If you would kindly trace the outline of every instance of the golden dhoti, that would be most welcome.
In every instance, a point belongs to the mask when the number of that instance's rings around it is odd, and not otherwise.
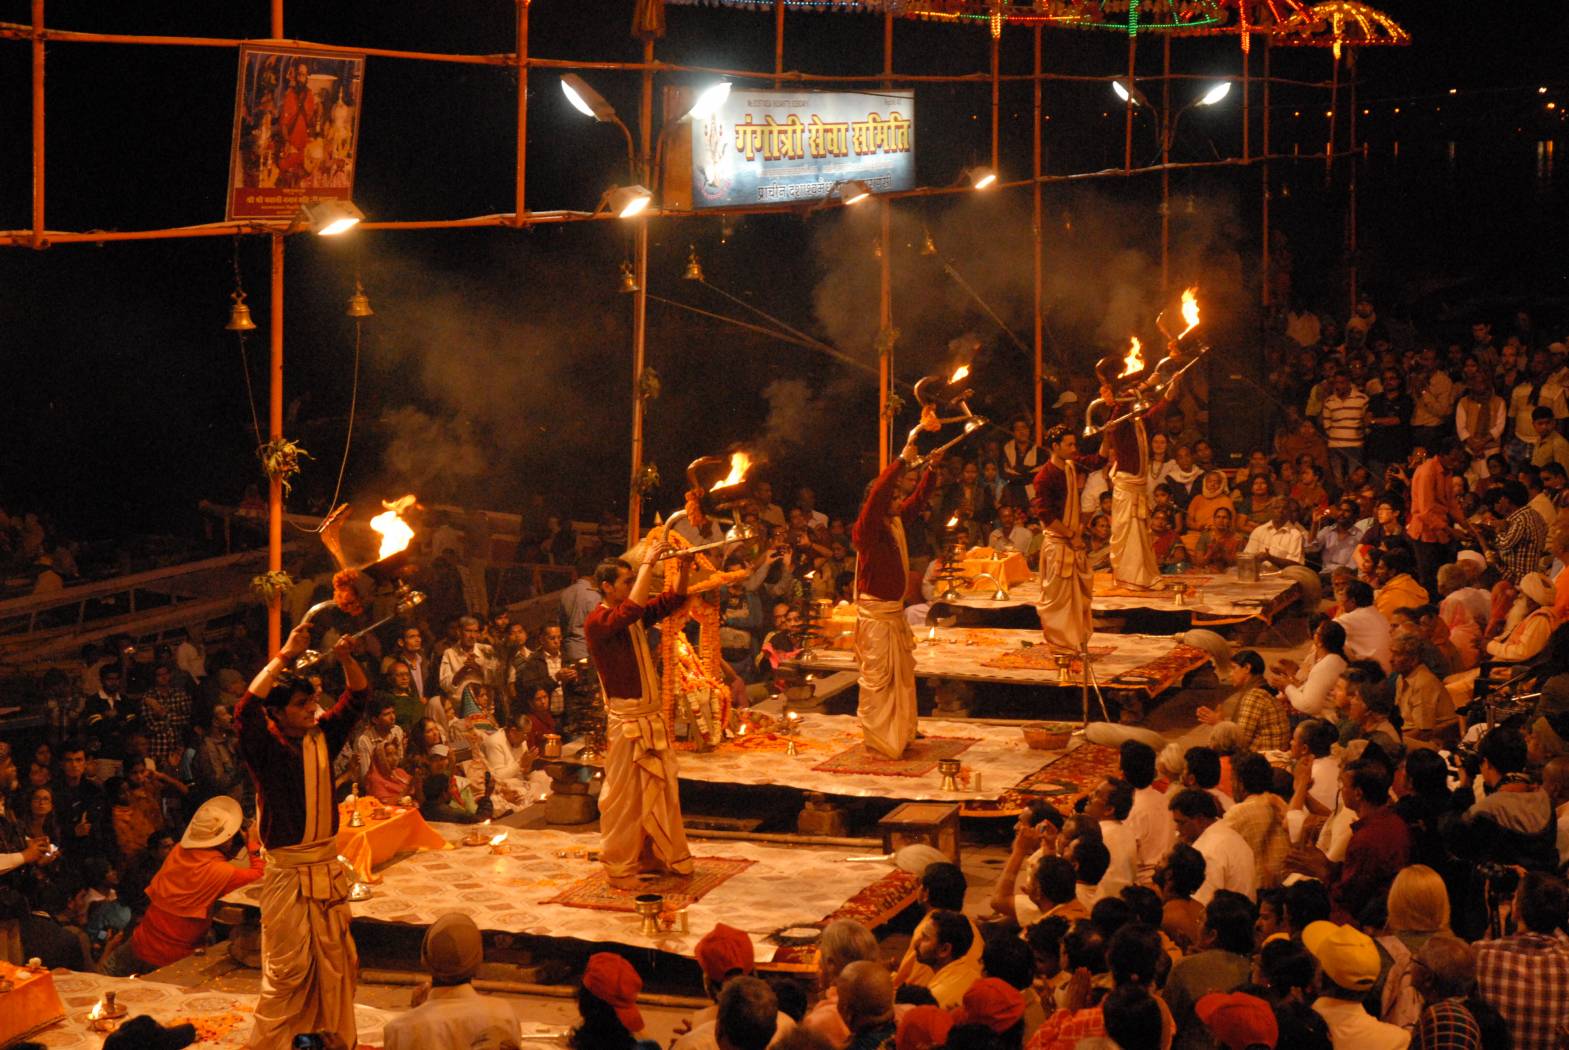
[[[1111,517],[1112,530],[1110,540],[1113,571],[1117,580],[1139,587],[1152,587],[1160,578],[1160,566],[1152,545],[1149,524],[1150,507],[1147,475],[1117,472],[1112,475],[1113,501]]]
[[[918,731],[915,682],[915,637],[904,616],[902,602],[882,600],[863,594],[858,597],[855,636],[855,653],[860,670],[858,715],[866,748],[891,758],[899,758]]]
[[[1085,549],[1074,550],[1069,542],[1051,533],[1045,533],[1040,552],[1041,599],[1037,607],[1045,641],[1054,647],[1078,652],[1088,643],[1092,630],[1093,577]]]
[[[639,874],[646,846],[658,864],[683,876],[693,873],[693,863],[684,832],[679,801],[677,764],[657,691],[650,700],[606,698],[608,748],[603,788],[599,800],[602,843],[601,858],[612,878]]]
[[[260,900],[262,927],[262,988],[255,1011],[255,1022],[248,1045],[256,1050],[272,1050],[290,1045],[294,1034],[333,1030],[352,1048],[357,1042],[354,1001],[358,970],[357,950],[350,932],[349,879],[337,856],[335,839],[329,838],[296,846],[266,851],[267,868],[261,881]]]

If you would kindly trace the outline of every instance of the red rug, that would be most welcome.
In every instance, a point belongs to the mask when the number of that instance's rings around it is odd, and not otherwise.
[[[864,744],[858,744],[815,766],[813,770],[838,774],[863,774],[904,777],[921,777],[935,769],[939,760],[954,757],[969,749],[980,738],[924,737],[914,740],[899,759],[890,759],[867,749]]]
[[[664,897],[664,906],[667,911],[689,906],[753,864],[753,860],[733,858],[699,857],[695,859],[695,872],[690,876],[673,875],[644,881],[636,889],[622,890],[609,885],[608,876],[603,869],[571,885],[561,893],[543,902],[587,909],[634,912],[634,899],[641,894],[659,894]]]
[[[1027,796],[1033,795],[1051,798],[1066,796],[1069,803],[1092,790],[1105,778],[1120,775],[1120,749],[1085,743],[1020,781],[1012,790]]]
[[[920,884],[918,877],[899,869],[895,869],[859,891],[842,906],[812,925],[823,928],[837,919],[851,919],[870,929],[886,922],[916,900]],[[762,965],[762,969],[807,972],[817,969],[818,947],[814,944],[782,944],[777,950],[772,961]]]

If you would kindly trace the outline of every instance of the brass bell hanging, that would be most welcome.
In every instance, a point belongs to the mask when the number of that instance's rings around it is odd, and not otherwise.
[[[244,301],[246,297],[244,292],[239,289],[230,294],[232,302],[228,321],[225,326],[225,330],[240,332],[254,331],[257,327],[252,319],[249,308]]]
[[[358,319],[373,316],[374,312],[367,296],[360,281],[357,277],[355,291],[349,298],[347,304],[346,315],[351,318]]]
[[[620,265],[619,291],[624,294],[636,293],[639,289],[635,276],[629,263],[624,260]]]
[[[690,245],[689,250],[689,256],[682,276],[683,280],[691,280],[701,282],[705,280],[705,276],[695,251],[695,245]]]

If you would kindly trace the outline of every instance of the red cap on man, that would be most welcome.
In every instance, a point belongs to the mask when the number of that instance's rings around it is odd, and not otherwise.
[[[589,957],[581,982],[585,989],[614,1009],[616,1015],[628,1032],[635,1034],[643,1029],[644,1021],[636,1003],[642,984],[641,978],[625,959],[613,953],[601,952]]]
[[[898,1022],[895,1043],[896,1050],[936,1050],[944,1045],[954,1024],[953,1016],[936,1005],[919,1005],[908,1010]]]
[[[1021,992],[999,978],[987,977],[976,981],[964,994],[961,1005],[954,1013],[955,1024],[983,1024],[997,1034],[1008,1032],[1022,1019],[1025,1007]]]
[[[708,933],[701,938],[695,947],[695,956],[707,980],[717,985],[736,972],[747,973],[753,969],[755,957],[752,941],[744,931],[720,922]]]
[[[1201,997],[1194,1005],[1195,1014],[1201,1022],[1207,1026],[1217,1042],[1227,1050],[1246,1050],[1255,1046],[1275,1047],[1279,1037],[1278,1023],[1270,1005],[1261,998],[1243,993],[1220,993],[1212,992]]]

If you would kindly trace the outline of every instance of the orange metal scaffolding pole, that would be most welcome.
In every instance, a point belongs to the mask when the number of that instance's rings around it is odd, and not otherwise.
[[[44,22],[44,0],[32,0],[32,38],[31,42],[32,62],[31,104],[32,114],[32,228],[31,246],[35,249],[42,249],[45,224],[45,111],[44,86],[45,65]]]
[[[284,234],[275,232],[270,237],[270,288],[269,441],[276,442],[283,438],[283,416]],[[282,571],[282,538],[283,506],[282,477],[269,476],[268,570],[275,573]],[[268,654],[276,653],[282,646],[281,621],[281,594],[274,593],[268,604]],[[271,0],[271,31],[274,37],[282,37],[284,22],[283,0]]]
[[[526,176],[526,147],[528,80],[528,41],[530,0],[516,0],[516,59],[518,82],[516,106],[516,128],[515,199],[513,221],[513,226],[522,226],[527,210],[525,200]]]
[[[1043,62],[1043,28],[1037,24],[1033,29],[1033,110],[1032,143],[1033,147],[1032,178],[1033,274],[1033,368],[1035,443],[1038,447],[1043,439],[1044,423],[1043,390],[1043,240],[1044,232],[1042,170],[1042,83],[1040,78]]]

